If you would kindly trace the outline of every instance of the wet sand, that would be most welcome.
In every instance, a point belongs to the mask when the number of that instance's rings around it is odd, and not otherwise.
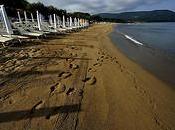
[[[56,36],[31,45],[14,48],[1,52],[0,74],[0,130],[47,130],[100,130],[171,130],[175,129],[175,93],[173,88],[167,85],[146,71],[140,66],[131,61],[122,54],[109,39],[108,35],[112,30],[113,25],[109,24],[105,25],[94,25],[88,29],[83,31],[66,35]]]

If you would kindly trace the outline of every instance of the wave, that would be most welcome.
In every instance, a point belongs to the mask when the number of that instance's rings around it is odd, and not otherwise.
[[[131,37],[127,35],[124,35],[125,37],[126,38],[137,44],[142,45],[144,44],[140,42]]]

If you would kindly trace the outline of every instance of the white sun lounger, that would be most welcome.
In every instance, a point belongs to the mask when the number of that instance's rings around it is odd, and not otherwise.
[[[4,48],[5,46],[5,44],[8,43],[12,42],[16,39],[13,38],[0,36],[0,44],[1,42]]]
[[[44,35],[41,33],[29,32],[24,32],[20,34],[22,34],[22,35],[26,36],[39,37]]]
[[[14,40],[14,38],[6,37],[0,36],[0,42],[3,43]]]
[[[14,38],[21,39],[28,39],[29,37],[18,35],[1,35],[4,37]]]

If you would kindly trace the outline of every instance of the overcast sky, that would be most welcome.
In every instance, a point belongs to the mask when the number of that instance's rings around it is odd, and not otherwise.
[[[46,5],[52,5],[56,7],[61,9],[65,9],[70,12],[80,11],[84,12],[93,13],[93,14],[98,13],[107,13],[105,12],[111,13],[115,13],[127,11],[132,11],[149,10],[168,9],[175,11],[175,0],[27,0],[30,2],[37,2],[39,1],[45,4]]]

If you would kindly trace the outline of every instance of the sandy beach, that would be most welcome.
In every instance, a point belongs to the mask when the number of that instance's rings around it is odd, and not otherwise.
[[[70,34],[53,36],[43,40],[16,47],[11,47],[5,50],[1,50],[0,75],[0,130],[175,130],[175,90],[173,86],[169,86],[123,55],[111,41],[108,35],[113,29],[114,24],[98,24],[84,30]]]

